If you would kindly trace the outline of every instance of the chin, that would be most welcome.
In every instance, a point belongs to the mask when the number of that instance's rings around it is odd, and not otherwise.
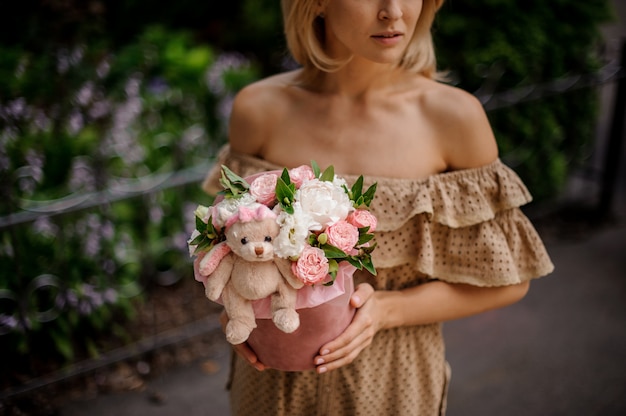
[[[388,53],[383,53],[372,56],[367,59],[371,61],[379,64],[383,64],[396,65],[400,63],[405,52],[396,52],[388,51]]]
[[[401,62],[401,58],[395,58],[393,59],[380,59],[370,60],[373,62],[377,64],[386,65],[396,66]]]

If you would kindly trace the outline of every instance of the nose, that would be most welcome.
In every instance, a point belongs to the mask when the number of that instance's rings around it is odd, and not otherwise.
[[[256,255],[258,256],[262,255],[264,251],[263,247],[259,246],[257,248],[256,246],[254,250]]]
[[[381,9],[379,10],[378,17],[381,20],[396,20],[400,19],[403,15],[402,9],[398,0],[386,0],[382,2]]]

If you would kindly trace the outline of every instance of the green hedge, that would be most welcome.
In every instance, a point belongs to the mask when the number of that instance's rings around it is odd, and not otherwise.
[[[50,44],[43,53],[5,45],[0,52],[0,76],[9,82],[0,84],[0,190],[2,197],[0,216],[37,210],[54,205],[65,205],[99,196],[117,198],[142,185],[150,188],[164,182],[174,172],[208,162],[225,138],[227,112],[233,93],[259,76],[253,64],[236,54],[218,54],[209,46],[196,43],[189,32],[169,30],[151,25],[129,43],[118,48],[105,41],[61,46]],[[29,366],[20,356],[59,362],[96,355],[106,347],[98,341],[126,338],[124,322],[131,317],[142,292],[158,282],[169,284],[181,278],[192,278],[186,240],[193,228],[193,211],[198,203],[209,203],[196,182],[188,186],[163,190],[62,215],[42,215],[36,220],[0,229],[0,350],[11,364]]]
[[[495,79],[494,93],[525,86],[539,84],[570,75],[594,73],[601,64],[598,54],[601,49],[600,25],[611,18],[610,2],[605,0],[590,2],[575,2],[564,0],[515,2],[500,0],[452,2],[445,3],[435,24],[435,38],[439,53],[439,69],[451,70],[460,87],[472,92],[478,90],[490,73],[502,74]],[[490,112],[489,116],[496,134],[503,159],[518,171],[537,200],[549,200],[558,196],[571,170],[582,161],[594,139],[598,107],[598,95],[596,89],[586,89]]]

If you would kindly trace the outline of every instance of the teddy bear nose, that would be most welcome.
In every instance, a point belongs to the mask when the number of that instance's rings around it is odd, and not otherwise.
[[[263,247],[258,246],[257,248],[256,246],[254,250],[256,255],[258,256],[262,255],[264,251]]]

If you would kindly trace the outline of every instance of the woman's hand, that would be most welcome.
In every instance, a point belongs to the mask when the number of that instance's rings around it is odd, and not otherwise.
[[[360,284],[356,289],[350,300],[351,305],[358,309],[352,322],[340,336],[320,348],[320,355],[316,356],[314,360],[316,366],[316,370],[319,374],[339,368],[354,361],[361,351],[371,344],[372,340],[375,335],[382,327],[380,305],[375,295],[375,292],[372,286],[368,284]]]
[[[258,359],[256,355],[246,342],[242,343],[243,344],[231,345],[236,353],[257,370],[262,371],[268,368],[262,363]],[[225,311],[222,311],[220,318],[220,322],[222,326],[222,330],[224,330],[226,325],[228,322],[228,317]]]

